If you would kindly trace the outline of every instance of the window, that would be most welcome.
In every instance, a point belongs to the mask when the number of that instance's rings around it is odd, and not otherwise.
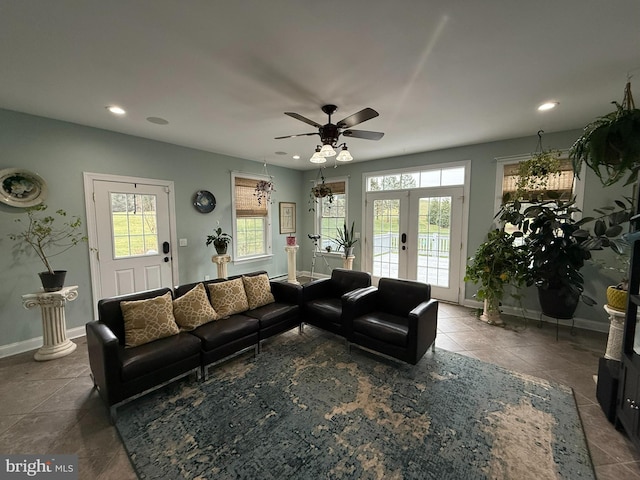
[[[377,191],[384,191],[406,189],[464,185],[465,177],[465,166],[454,166],[456,167],[436,168],[432,168],[416,171],[409,171],[383,175],[366,175],[366,186],[368,192]]]
[[[238,261],[265,256],[271,254],[270,215],[270,203],[263,201],[259,203],[255,191],[256,183],[264,177],[232,173],[234,230],[233,239],[235,261]]]
[[[333,200],[331,203],[328,197],[321,198],[316,209],[317,215],[317,227],[316,232],[321,235],[319,243],[319,247],[321,251],[327,251],[328,247],[332,253],[340,251],[339,247],[335,240],[337,236],[337,230],[342,228],[347,222],[347,184],[346,180],[335,180],[325,184],[330,187],[333,194]]]
[[[145,255],[158,255],[158,241],[156,207],[156,195],[121,193],[111,193],[111,209],[114,253],[112,258],[117,259]]]

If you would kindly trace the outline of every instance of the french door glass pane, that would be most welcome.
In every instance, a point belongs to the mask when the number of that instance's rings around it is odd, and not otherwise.
[[[399,269],[399,239],[400,199],[386,199],[384,200],[374,200],[373,205],[373,276],[397,278]]]
[[[450,247],[451,205],[452,198],[448,196],[419,198],[418,239],[418,265],[417,280],[441,287],[449,288],[449,280]]]
[[[158,237],[156,207],[156,196],[151,194],[111,193],[112,232],[114,249],[113,255],[115,259],[138,256],[158,254]]]

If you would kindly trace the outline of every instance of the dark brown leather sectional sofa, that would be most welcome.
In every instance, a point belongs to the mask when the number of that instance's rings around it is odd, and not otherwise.
[[[321,279],[302,286],[282,282],[270,281],[271,292],[275,299],[273,303],[201,325],[193,330],[173,335],[130,348],[125,348],[124,319],[120,302],[149,299],[171,292],[172,298],[179,298],[200,283],[207,284],[267,273],[261,271],[232,277],[182,285],[172,289],[166,288],[103,299],[98,302],[99,320],[86,323],[87,343],[91,370],[94,383],[114,419],[117,406],[123,402],[183,376],[195,373],[198,377],[206,375],[207,367],[240,352],[253,348],[259,354],[261,342],[269,337],[308,323],[342,336],[351,343],[415,364],[435,340],[437,324],[437,301],[430,299],[430,286],[421,283],[384,279],[380,280],[382,292],[371,286],[371,276],[366,273],[334,268],[331,278]]]

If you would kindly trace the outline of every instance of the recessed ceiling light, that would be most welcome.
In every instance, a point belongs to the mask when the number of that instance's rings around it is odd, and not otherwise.
[[[107,106],[106,109],[112,113],[116,115],[125,115],[126,113],[126,111],[120,107],[118,106]]]
[[[302,158],[299,156],[301,155],[293,155],[293,156],[292,158],[297,160],[298,159]]]
[[[153,123],[159,125],[165,125],[169,124],[169,120],[168,122],[166,119],[159,117],[147,117],[146,120],[151,123]]]
[[[542,104],[538,107],[539,112],[540,111],[545,111],[550,110],[558,106],[559,104],[559,102],[547,102]]]

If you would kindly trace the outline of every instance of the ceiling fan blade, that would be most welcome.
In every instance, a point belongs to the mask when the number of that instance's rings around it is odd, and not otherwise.
[[[358,138],[372,140],[380,140],[385,134],[381,132],[368,131],[360,130],[347,130],[341,133],[344,137]]]
[[[380,115],[378,112],[371,108],[366,108],[352,115],[345,118],[337,123],[338,128],[349,128],[359,124],[376,117]]]
[[[280,139],[293,138],[297,137],[306,136],[319,135],[319,133],[317,132],[312,132],[314,133],[309,133],[299,134],[289,135],[285,136],[275,137],[275,139]]]
[[[318,128],[320,128],[322,125],[299,114],[292,112],[285,112],[285,116],[286,115]]]

